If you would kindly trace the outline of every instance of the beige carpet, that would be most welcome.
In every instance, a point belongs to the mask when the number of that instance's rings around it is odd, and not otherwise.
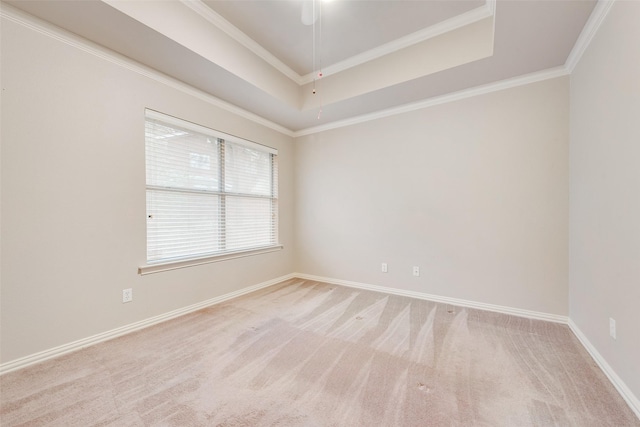
[[[296,279],[39,365],[1,376],[1,426],[65,426],[640,426],[640,423],[566,326]]]

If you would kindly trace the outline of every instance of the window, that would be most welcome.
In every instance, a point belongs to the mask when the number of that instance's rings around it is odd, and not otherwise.
[[[277,150],[219,132],[147,109],[145,130],[146,158],[147,239],[147,264],[179,261],[237,253],[278,246]]]

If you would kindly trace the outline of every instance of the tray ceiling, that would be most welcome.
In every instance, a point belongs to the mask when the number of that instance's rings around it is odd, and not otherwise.
[[[303,25],[301,16],[311,0],[177,1],[98,1],[13,1],[2,2],[46,21],[125,56],[294,132],[381,111],[512,78],[563,66],[596,4],[595,0],[502,1],[452,0],[432,1],[336,0],[321,3],[321,16],[314,25]],[[312,71],[313,59],[314,26],[316,45],[316,72]],[[318,79],[317,72],[321,63],[323,76]]]

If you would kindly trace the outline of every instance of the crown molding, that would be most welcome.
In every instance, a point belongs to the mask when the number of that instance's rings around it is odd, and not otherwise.
[[[416,44],[468,25],[492,16],[495,14],[495,0],[488,0],[484,5],[436,24],[354,56],[340,62],[331,65],[322,69],[323,77],[338,73],[370,61],[390,54]],[[307,84],[312,82],[316,75],[316,69],[310,73],[303,76],[301,79],[302,84]]]
[[[459,100],[525,85],[541,81],[569,75],[569,71],[563,66],[553,68],[496,82],[470,88],[436,97],[429,98],[418,102],[406,104],[396,107],[329,123],[297,131],[292,134],[295,138],[362,123],[418,110]]]
[[[47,22],[19,10],[3,2],[0,11],[1,17],[30,29],[51,38],[128,70],[131,71],[206,102],[214,106],[291,137],[293,136],[293,131],[278,124],[218,98],[149,67],[141,64],[113,51]]]
[[[496,0],[487,0],[484,5],[444,21],[395,40],[322,69],[324,77],[335,74],[432,38],[465,26],[494,15],[496,6]],[[303,76],[300,75],[239,29],[205,4],[202,0],[179,0],[186,6],[204,18],[239,43],[289,78],[301,86],[312,82],[315,77],[316,70]]]
[[[578,63],[608,14],[615,1],[616,0],[598,0],[598,1],[572,49],[565,63],[565,66],[571,74]]]
[[[201,0],[180,0],[182,4],[188,7],[232,38],[243,46],[262,59],[293,81],[300,85],[302,84],[302,78],[299,74],[289,67],[251,38],[220,15],[209,7]]]
[[[578,61],[604,20],[615,0],[599,0],[564,66],[557,67],[530,74],[471,88],[367,114],[295,131],[229,103],[151,68],[147,67],[119,54],[17,9],[3,2],[0,11],[2,17],[81,50],[202,100],[210,104],[290,137],[296,138],[413,111],[514,87],[563,76],[570,75]],[[482,8],[495,12],[495,1],[490,0]],[[206,9],[211,10],[199,0],[190,1],[180,0],[191,5],[200,3]]]

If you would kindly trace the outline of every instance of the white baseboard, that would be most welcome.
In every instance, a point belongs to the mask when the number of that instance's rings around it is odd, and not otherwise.
[[[8,362],[0,365],[0,375],[69,353],[181,316],[276,284],[293,278],[297,278],[402,296],[512,315],[528,318],[566,324],[593,358],[639,419],[640,417],[640,401],[615,372],[571,319],[565,316],[508,307],[422,293],[356,282],[342,280],[299,273],[292,273],[207,300],[179,309],[73,342]]]
[[[483,303],[416,292],[367,284],[300,273],[294,273],[293,276],[298,278],[368,290],[389,294],[404,296],[471,308],[495,312],[533,319],[549,321],[568,325],[570,329],[599,366],[638,418],[640,419],[640,401],[615,372],[576,325],[568,316],[564,316]]]
[[[589,353],[617,390],[638,418],[640,419],[640,401],[615,372],[612,368],[600,354],[574,322],[570,318],[568,324],[574,334]]]
[[[465,307],[507,314],[515,316],[564,324],[568,323],[568,316],[559,315],[521,309],[460,299],[440,296],[418,292],[362,283],[298,273],[294,273],[294,277],[355,288],[402,296]]]
[[[567,316],[539,312],[478,302],[427,294],[382,286],[372,285],[327,277],[314,276],[310,274],[294,273],[293,276],[301,279],[310,280],[378,292],[432,301],[464,307],[472,308],[540,320],[545,320],[551,322],[566,324],[609,379],[618,392],[636,415],[640,419],[640,401],[620,378],[593,346],[574,322]]]
[[[248,287],[169,312],[92,336],[40,352],[4,363],[0,365],[0,375],[57,357],[115,338],[189,313],[247,294],[296,277],[295,273],[283,276]]]

